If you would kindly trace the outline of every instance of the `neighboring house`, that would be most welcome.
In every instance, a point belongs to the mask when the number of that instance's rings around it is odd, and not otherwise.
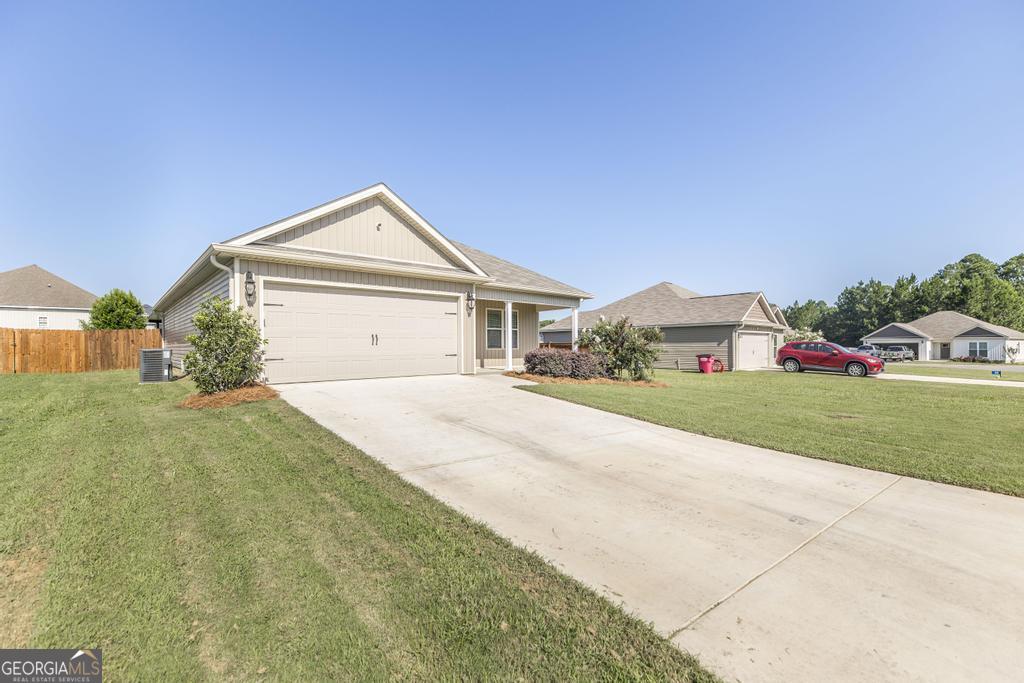
[[[697,369],[697,354],[711,353],[721,360],[727,369],[748,369],[773,366],[776,349],[782,344],[783,330],[787,327],[784,318],[776,315],[763,293],[757,292],[704,296],[669,282],[662,282],[598,309],[578,314],[578,328],[590,328],[601,318],[616,320],[626,315],[635,326],[660,328],[665,336],[656,368]],[[571,343],[573,315],[541,328],[542,342],[562,345]]]
[[[87,321],[93,303],[97,296],[34,264],[0,273],[0,327],[30,329],[81,329],[81,321]]]
[[[184,338],[193,331],[192,318],[202,299],[213,294],[243,307],[257,319],[267,343],[265,361],[267,380],[272,383],[475,372],[479,368],[511,368],[521,366],[525,353],[537,347],[539,311],[576,308],[591,294],[445,237],[384,184],[376,185],[219,243],[211,244],[154,306],[156,318],[161,319],[165,345],[173,349],[178,363],[188,347]]]
[[[911,348],[919,360],[976,357],[1002,361],[1007,359],[1007,349],[1016,350],[1015,360],[1024,360],[1024,332],[993,324],[954,311],[939,311],[906,323],[891,323],[863,337],[864,343],[885,347],[893,345],[902,345]]]

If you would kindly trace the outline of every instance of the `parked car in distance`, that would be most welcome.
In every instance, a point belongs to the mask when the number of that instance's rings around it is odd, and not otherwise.
[[[853,350],[854,353],[859,353],[861,354],[874,356],[878,357],[882,349],[879,347],[869,344],[865,344],[860,346]]]
[[[788,342],[778,349],[775,364],[782,366],[785,371],[792,372],[811,370],[842,372],[854,377],[860,377],[877,374],[884,370],[884,363],[880,358],[862,353],[852,353],[844,347],[827,342]]]
[[[912,350],[905,346],[899,345],[890,346],[885,350],[888,358],[901,361],[908,360],[912,361],[915,360],[915,355]]]

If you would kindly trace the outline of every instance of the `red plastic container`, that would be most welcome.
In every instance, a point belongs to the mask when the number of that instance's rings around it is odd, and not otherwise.
[[[715,359],[714,354],[701,354],[697,356],[698,360],[699,370],[702,373],[711,374],[713,371],[713,367]]]

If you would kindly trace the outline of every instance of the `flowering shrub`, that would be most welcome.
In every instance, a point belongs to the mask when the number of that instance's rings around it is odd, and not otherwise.
[[[587,351],[573,351],[565,349],[551,348],[541,348],[527,353],[524,358],[525,368],[527,373],[557,377],[568,377],[578,379],[589,379],[607,376],[607,369],[603,358]]]
[[[954,357],[950,360],[957,362],[972,363],[998,363],[999,361],[987,358],[982,357],[968,356]]]
[[[578,341],[579,345],[589,348],[593,353],[604,357],[609,374],[621,378],[624,372],[634,381],[649,380],[653,373],[653,366],[658,357],[664,336],[658,327],[635,327],[629,321],[628,317],[623,317],[614,322],[610,322],[602,318],[592,328],[582,331]]]

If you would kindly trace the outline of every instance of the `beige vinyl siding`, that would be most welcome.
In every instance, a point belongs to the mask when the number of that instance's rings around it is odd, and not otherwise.
[[[247,271],[253,272],[258,284],[265,277],[284,278],[312,283],[341,283],[383,288],[396,288],[428,292],[442,292],[463,295],[472,290],[472,285],[465,283],[383,274],[286,264],[240,259],[238,268],[242,278]],[[464,305],[459,312],[463,327],[463,372],[472,372],[474,367],[473,338],[474,328],[472,319]],[[249,311],[254,317],[259,317],[259,286],[257,286],[257,294],[245,303]]]
[[[163,330],[164,346],[172,349],[175,364],[179,366],[184,355],[191,347],[184,339],[196,331],[192,319],[202,301],[211,296],[227,299],[229,295],[229,274],[219,272],[191,290],[165,311],[163,322]]]
[[[476,353],[477,367],[486,368],[503,368],[505,360],[505,349],[486,349],[486,313],[488,308],[500,310],[504,316],[505,302],[478,299],[474,313],[476,320]],[[539,347],[538,330],[539,316],[536,306],[532,304],[513,303],[513,310],[518,311],[518,335],[519,347],[513,350],[513,365],[521,366],[526,353]],[[503,326],[503,344],[505,334]]]
[[[730,346],[732,342],[734,328],[730,326],[700,326],[689,327],[661,328],[665,339],[662,345],[659,357],[655,364],[655,368],[668,369],[693,370],[698,368],[696,355],[708,353],[713,354],[730,370]]]
[[[375,197],[300,225],[268,238],[267,242],[286,245],[435,265],[449,266],[456,265],[444,255],[443,251],[422,233],[408,223],[380,198]]]
[[[766,322],[772,324],[777,324],[773,317],[770,317],[765,311],[761,304],[760,300],[757,300],[744,319],[746,321]]]
[[[508,301],[566,308],[578,307],[581,299],[557,295],[523,292],[491,287],[478,286],[476,292],[476,298],[503,302]]]

